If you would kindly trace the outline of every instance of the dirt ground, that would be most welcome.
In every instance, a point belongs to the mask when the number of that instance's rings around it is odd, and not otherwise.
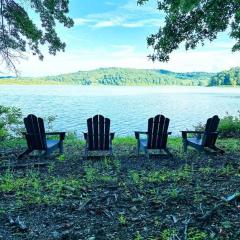
[[[191,151],[187,154],[174,150],[174,160],[163,156],[153,156],[147,161],[143,155],[137,158],[135,146],[118,145],[114,158],[92,158],[84,161],[81,156],[83,148],[73,144],[66,146],[65,156],[52,155],[49,159],[38,159],[35,155],[16,162],[16,156],[21,150],[17,149],[12,153],[3,153],[0,157],[0,239],[8,240],[13,239],[34,239],[45,240],[52,239],[115,240],[119,239],[124,240],[128,239],[137,240],[145,239],[150,240],[174,240],[229,239],[236,240],[240,239],[240,197],[238,193],[240,189],[240,152],[229,152],[222,155],[214,155]],[[32,164],[41,162],[39,167]]]

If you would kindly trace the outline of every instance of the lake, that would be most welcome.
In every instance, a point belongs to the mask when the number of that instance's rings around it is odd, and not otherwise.
[[[21,108],[24,115],[32,113],[42,117],[46,117],[52,115],[58,115],[53,125],[54,130],[61,130],[71,132],[77,132],[79,135],[86,130],[86,119],[96,114],[102,114],[111,119],[112,123],[111,130],[116,132],[116,136],[120,136],[133,135],[134,130],[139,130],[146,131],[148,118],[158,114],[162,114],[170,118],[170,125],[169,130],[173,132],[173,135],[180,135],[180,130],[191,129],[200,122],[205,122],[207,118],[215,114],[223,117],[227,112],[234,115],[238,115],[237,111],[240,110],[240,88],[217,88],[195,87],[134,87],[76,86],[69,85],[47,86],[0,85],[0,105],[15,106]]]

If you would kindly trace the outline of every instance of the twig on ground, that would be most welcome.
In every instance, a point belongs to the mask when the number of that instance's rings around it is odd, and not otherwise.
[[[188,230],[188,226],[191,219],[191,217],[188,217],[190,218],[184,221],[185,222],[184,233],[184,240],[187,240],[188,238],[188,232],[187,234]]]

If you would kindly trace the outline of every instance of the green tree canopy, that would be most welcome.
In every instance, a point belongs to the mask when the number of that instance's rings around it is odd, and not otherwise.
[[[181,43],[185,43],[186,50],[194,48],[199,45],[204,45],[204,41],[207,39],[212,41],[216,38],[218,33],[230,29],[230,37],[236,40],[236,42],[232,48],[232,51],[240,51],[240,0],[158,0],[158,10],[166,12],[165,25],[159,29],[157,33],[149,36],[147,41],[148,45],[152,47],[154,51],[152,55],[148,56],[153,60],[168,61],[170,53],[177,49]],[[150,0],[138,0],[138,4],[142,5]]]
[[[14,62],[29,48],[34,55],[38,55],[40,59],[44,59],[40,49],[40,45],[48,45],[49,53],[55,55],[57,51],[64,51],[65,45],[58,36],[55,29],[57,21],[67,27],[73,27],[73,20],[67,16],[69,0],[0,0],[0,55],[3,61],[6,63],[8,67],[16,71]],[[39,18],[41,23],[38,27],[35,21],[30,17],[29,12],[24,9],[24,4],[28,9],[32,9]]]

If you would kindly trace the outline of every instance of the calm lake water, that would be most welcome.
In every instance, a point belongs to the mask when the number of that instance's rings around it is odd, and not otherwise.
[[[115,131],[117,136],[133,135],[133,130],[146,130],[148,118],[159,114],[163,114],[170,118],[170,129],[174,135],[179,135],[180,130],[190,129],[199,122],[205,122],[207,118],[215,114],[223,116],[228,112],[233,115],[237,115],[237,111],[240,110],[240,88],[214,88],[192,87],[115,87],[69,86],[28,86],[0,85],[0,105],[16,106],[22,109],[24,115],[32,113],[42,117],[46,117],[50,115],[57,115],[57,118],[53,125],[54,130],[75,131],[80,135],[82,131],[86,131],[86,119],[96,114],[102,114],[110,118],[112,122],[112,131]]]

